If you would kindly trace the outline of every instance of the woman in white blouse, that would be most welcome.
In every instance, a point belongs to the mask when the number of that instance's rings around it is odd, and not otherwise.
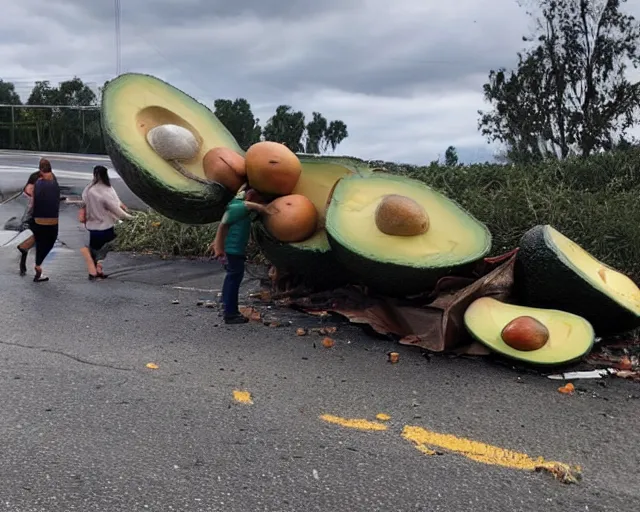
[[[83,205],[80,211],[79,217],[89,232],[89,244],[81,249],[87,265],[90,280],[107,278],[103,271],[103,261],[111,248],[111,244],[116,237],[114,227],[117,221],[132,218],[125,210],[116,192],[111,185],[106,167],[99,165],[93,169],[94,179],[84,190],[82,194]]]

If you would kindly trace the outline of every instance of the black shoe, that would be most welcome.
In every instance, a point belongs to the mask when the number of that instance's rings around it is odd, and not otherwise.
[[[225,324],[243,324],[249,322],[249,319],[239,314],[237,315],[229,316],[225,316],[224,319]]]
[[[18,251],[19,250],[21,254],[20,261],[20,275],[22,276],[26,275],[27,270],[26,265],[28,253],[28,251],[18,247]]]
[[[45,282],[49,281],[49,277],[44,276],[43,277],[41,269],[40,271],[36,270],[36,272],[35,276],[33,280],[35,282]]]

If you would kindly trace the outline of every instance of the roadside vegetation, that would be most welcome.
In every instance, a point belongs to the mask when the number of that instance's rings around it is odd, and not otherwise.
[[[640,68],[640,23],[629,13],[627,0],[536,0],[527,5],[527,13],[533,20],[531,32],[523,35],[523,46],[512,69],[490,69],[481,90],[488,108],[478,113],[478,130],[487,141],[499,143],[504,149],[497,164],[459,165],[455,146],[448,146],[443,158],[421,167],[381,162],[368,162],[373,167],[380,167],[424,181],[458,202],[489,227],[493,235],[494,255],[516,247],[521,235],[534,224],[549,223],[603,261],[640,280],[640,145],[630,131],[640,123],[640,82],[630,70]],[[24,106],[13,83],[0,79],[0,122],[0,148],[103,153],[105,149],[100,124],[99,97],[78,77],[53,86],[47,81],[36,82]],[[346,123],[313,112],[310,118],[287,104],[278,106],[272,116],[261,127],[247,98],[219,98],[209,107],[245,150],[260,139],[282,142],[294,152],[323,156],[350,136]],[[217,226],[186,226],[152,213],[139,213],[134,221],[118,225],[118,249],[125,251],[138,251],[189,257],[204,256]],[[259,254],[252,245],[252,256]]]
[[[584,158],[578,157],[537,163],[514,165],[483,164],[446,166],[435,163],[425,167],[411,166],[382,162],[367,162],[374,167],[383,166],[390,172],[401,174],[423,181],[458,202],[489,227],[493,236],[493,255],[516,248],[521,235],[535,224],[551,224],[603,261],[640,279],[640,148],[630,148]],[[206,256],[208,246],[215,236],[217,225],[189,226],[168,219],[154,212],[136,214],[136,219],[118,225],[118,249],[122,251],[148,252],[173,256],[199,257]],[[250,256],[254,259],[260,255],[258,249],[252,244]]]
[[[116,226],[116,250],[124,252],[130,252],[159,255],[165,257],[207,258],[212,256],[208,251],[209,244],[213,241],[218,227],[218,223],[203,225],[186,225],[167,218],[154,211],[144,212],[134,212],[134,219],[128,220]],[[249,246],[247,255],[250,260],[257,263],[264,261],[256,245],[252,241]]]

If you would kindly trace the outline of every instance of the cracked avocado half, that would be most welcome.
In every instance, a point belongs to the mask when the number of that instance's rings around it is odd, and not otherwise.
[[[207,180],[203,167],[203,159],[210,149],[221,147],[230,149],[241,155],[245,155],[233,136],[209,109],[178,89],[154,77],[142,74],[130,73],[121,75],[107,83],[102,93],[102,128],[107,150],[116,170],[133,193],[151,207],[166,217],[189,224],[201,224],[219,221],[226,205],[235,194],[220,183]],[[173,151],[186,157],[178,163],[182,172],[176,169],[176,164],[164,159],[150,144],[155,140],[167,144],[167,152]],[[163,138],[178,137],[168,143]],[[179,140],[186,133],[189,138],[185,141]],[[193,177],[185,177],[185,172]]]
[[[318,288],[332,288],[348,282],[348,274],[335,258],[328,240],[324,227],[327,205],[332,191],[338,181],[346,176],[355,175],[369,175],[373,171],[364,165],[355,165],[347,160],[328,158],[301,158],[302,173],[292,194],[300,194],[308,198],[314,205],[318,213],[318,224],[316,232],[309,238],[301,242],[289,243],[280,242],[268,233],[262,221],[258,219],[253,225],[254,239],[268,260],[277,268],[299,276],[308,284]]]
[[[640,290],[633,280],[597,259],[573,241],[549,225],[538,225],[526,232],[520,241],[516,267],[515,281],[517,286],[520,302],[529,306],[561,309],[582,316],[592,324],[598,334],[611,334],[634,329],[640,325]]]
[[[419,181],[400,176],[377,172],[367,176],[351,175],[340,180],[333,191],[326,215],[326,228],[329,240],[338,260],[363,283],[385,294],[396,296],[413,295],[429,291],[441,277],[455,271],[462,271],[485,256],[491,249],[491,236],[486,226],[453,201]]]
[[[577,315],[559,310],[535,308],[505,303],[490,297],[482,297],[473,302],[464,313],[464,322],[467,329],[474,338],[492,350],[507,357],[529,363],[548,366],[570,363],[579,359],[590,352],[595,340],[595,334],[592,326],[587,320]]]

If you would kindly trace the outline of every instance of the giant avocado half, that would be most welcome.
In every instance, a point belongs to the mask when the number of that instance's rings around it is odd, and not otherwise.
[[[167,217],[184,223],[197,224],[211,223],[221,219],[226,205],[233,197],[232,193],[221,184],[213,182],[207,184],[185,177],[155,152],[147,142],[146,135],[152,128],[164,124],[179,125],[191,131],[200,144],[200,150],[194,159],[181,163],[190,172],[200,178],[205,179],[202,163],[203,156],[213,147],[225,147],[244,155],[234,137],[209,109],[178,89],[152,76],[128,72],[106,83],[102,93],[101,122],[106,148],[117,172],[133,193],[158,212]]]
[[[455,271],[464,271],[487,254],[491,247],[491,234],[485,226],[453,201],[419,181],[382,172],[377,172],[367,176],[353,175],[341,179],[333,191],[326,215],[326,226],[329,242],[339,261],[364,284],[385,294],[395,296],[413,295],[429,291],[440,278]],[[424,208],[429,218],[429,226],[426,232],[412,236],[397,236],[383,233],[376,222],[376,213],[383,199],[390,194],[408,198]]]
[[[570,239],[549,225],[538,225],[526,232],[520,241],[515,272],[515,281],[520,302],[535,307],[552,308],[564,310],[584,317],[592,324],[598,334],[609,334],[623,332],[640,326],[640,289],[630,278],[601,262]]]
[[[481,297],[473,302],[466,310],[464,316],[465,326],[473,337],[492,350],[504,356],[529,363],[547,366],[565,364],[578,360],[591,351],[595,338],[593,327],[585,318],[563,311],[527,307],[502,302],[490,297]],[[503,329],[513,321],[522,317],[530,317],[541,323],[548,330],[548,339],[543,346],[535,350],[520,350],[512,347],[504,341],[502,335]]]
[[[270,235],[260,219],[253,223],[253,233],[254,239],[267,259],[279,269],[287,271],[301,278],[303,282],[318,289],[328,289],[343,285],[349,280],[348,274],[335,258],[330,245],[324,228],[327,205],[332,191],[339,180],[349,175],[370,175],[372,170],[365,166],[356,166],[351,162],[342,159],[326,158],[319,159],[301,157],[302,172],[298,182],[292,193],[304,195],[314,204],[318,213],[318,227],[316,233],[308,239],[298,243],[286,243],[280,242]]]

